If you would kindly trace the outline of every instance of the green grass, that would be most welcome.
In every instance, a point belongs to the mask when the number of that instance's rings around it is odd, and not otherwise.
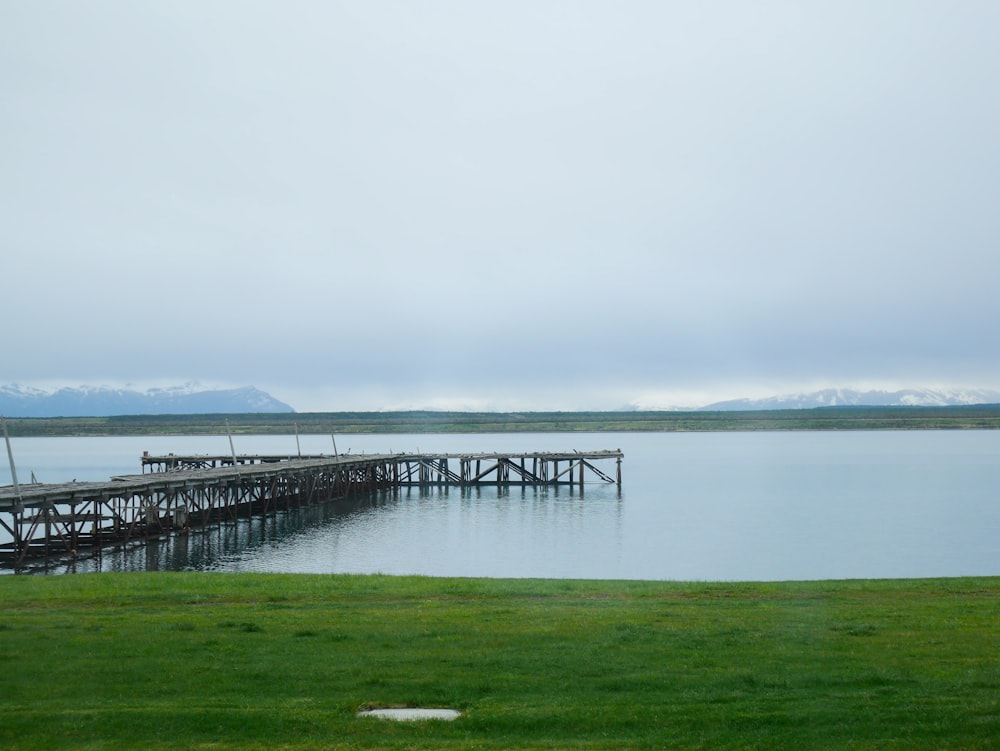
[[[0,749],[322,749],[345,748],[524,749],[994,749],[1000,732],[1000,578],[820,583],[730,584],[443,579],[370,576],[220,575],[195,573],[0,577]],[[399,723],[354,717],[359,707],[396,706],[456,707],[466,713],[456,722]]]

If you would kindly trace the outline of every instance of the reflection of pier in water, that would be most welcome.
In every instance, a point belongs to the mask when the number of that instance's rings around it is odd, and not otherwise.
[[[456,454],[439,453],[320,456],[149,456],[142,455],[143,474],[116,477],[104,482],[19,485],[0,488],[0,525],[12,539],[0,545],[0,561],[17,567],[29,560],[74,556],[117,545],[186,532],[192,527],[256,517],[378,491],[405,487],[560,486],[579,487],[582,495],[588,482],[621,486],[621,450],[588,452],[496,453]]]

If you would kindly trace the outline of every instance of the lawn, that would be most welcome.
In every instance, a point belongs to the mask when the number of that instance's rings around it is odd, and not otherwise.
[[[456,579],[375,576],[152,573],[0,577],[0,748],[21,749],[624,749],[997,749],[1000,737],[1000,578],[750,584]],[[458,720],[405,723],[355,717],[358,709],[385,706],[453,707],[464,712]]]

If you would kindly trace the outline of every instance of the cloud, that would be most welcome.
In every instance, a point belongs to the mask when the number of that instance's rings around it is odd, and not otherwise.
[[[998,11],[989,4],[910,4],[905,11],[849,1],[834,6],[628,3],[235,3],[147,5],[112,2],[6,4],[0,13],[0,230],[8,323],[0,381],[193,380],[254,384],[318,407],[415,403],[626,403],[644,393],[704,393],[707,384],[730,384],[739,397],[774,383],[905,380],[997,385],[1000,362],[988,344],[999,312],[992,284],[1000,268],[995,197],[1000,191],[1000,106],[992,94],[1000,61],[991,33]]]

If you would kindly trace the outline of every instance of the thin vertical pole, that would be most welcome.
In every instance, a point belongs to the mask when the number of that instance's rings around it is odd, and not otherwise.
[[[236,466],[237,462],[230,426],[228,419],[225,420],[228,439],[231,451],[231,455],[233,460],[234,467]]]
[[[0,414],[0,424],[2,428],[5,440],[14,491],[18,498],[19,504],[23,501],[17,477],[15,464],[9,434],[7,428],[6,421],[4,417]]]
[[[239,478],[240,473],[234,446],[229,422],[226,418],[225,423],[233,462],[233,466]]]
[[[336,459],[339,456],[336,443],[334,434],[332,433],[331,434],[331,438],[333,443],[334,455]]]
[[[301,458],[301,450],[297,422],[292,424],[294,424],[298,458]]]

